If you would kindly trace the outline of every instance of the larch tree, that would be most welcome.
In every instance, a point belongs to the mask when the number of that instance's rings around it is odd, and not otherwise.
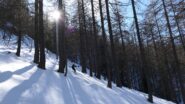
[[[66,43],[65,42],[65,23],[64,8],[64,1],[63,0],[59,0],[59,6],[60,16],[61,16],[59,20],[59,68],[58,72],[63,73],[64,73],[65,67],[68,67],[66,66],[67,62],[67,59],[65,47]]]
[[[173,57],[175,65],[174,68],[175,72],[176,70],[178,81],[179,79],[180,88],[180,92],[181,90],[183,102],[185,102],[185,91],[184,87],[183,78],[181,74],[180,69],[179,61],[176,49],[175,41],[174,40],[172,31],[169,18],[166,8],[166,5],[164,0],[162,0],[163,7],[166,20],[167,23],[167,27],[169,32],[171,44]]]
[[[108,69],[108,64],[107,66],[108,62],[107,55],[108,57],[107,48],[107,39],[105,31],[104,18],[103,11],[102,0],[99,0],[99,10],[100,14],[101,28],[101,32],[103,39],[102,38],[103,43],[102,41],[103,45],[102,49],[103,47],[102,51],[104,52],[100,52],[101,54],[100,53],[101,59],[102,60],[104,60],[99,63],[103,65],[101,66],[106,69],[106,72],[110,71]],[[100,78],[100,72],[101,68],[100,65],[96,71],[97,75],[96,74],[97,78]],[[110,83],[110,79],[108,76],[108,80]]]
[[[40,50],[39,48],[40,52],[39,54],[40,58],[39,62],[38,67],[42,69],[45,69],[45,64],[46,60],[45,55],[45,39],[44,30],[43,15],[43,0],[39,0],[38,4],[39,2],[39,42],[40,48],[39,46]]]
[[[93,41],[94,51],[94,61],[95,59],[94,64],[94,70],[100,70],[98,69],[99,67],[99,59],[98,61],[99,55],[98,57],[99,53],[98,55],[98,50],[97,46],[98,48],[97,44],[98,44],[97,38],[97,34],[96,21],[94,7],[94,0],[91,0],[91,8],[92,12],[93,26],[93,39],[94,43]],[[99,76],[101,75],[97,75],[98,77],[96,78],[101,78]],[[91,75],[92,77],[92,74]]]
[[[13,11],[17,13],[17,14],[14,15],[14,22],[13,22],[16,27],[17,27],[15,33],[18,37],[17,44],[17,49],[16,54],[19,58],[21,51],[21,46],[23,34],[25,33],[25,29],[26,25],[24,28],[25,23],[27,22],[28,16],[28,12],[26,8],[27,4],[26,6],[26,1],[24,0],[18,0],[15,2],[15,6],[14,10],[11,11]]]
[[[39,32],[38,34],[39,30],[39,21],[38,23],[39,19],[38,16],[39,18],[38,13],[39,15],[38,7],[39,9],[38,1],[40,0],[35,0],[35,29],[34,42],[35,49],[34,58],[34,63],[39,63],[39,51],[40,53],[39,48]]]
[[[116,72],[117,68],[117,61],[116,63],[117,60],[115,54],[116,56],[115,51],[114,41],[113,37],[111,20],[109,9],[109,0],[105,0],[106,10],[107,18],[108,26],[109,34],[111,49],[111,53],[110,57],[111,55],[110,59],[111,63],[111,67],[108,72],[108,74],[109,80],[111,78],[112,74],[112,70],[115,70]],[[108,86],[110,88],[112,88],[112,86],[109,81]],[[116,81],[121,81],[119,80],[118,80]],[[116,83],[121,83],[119,82],[118,82]]]
[[[152,87],[150,80],[149,73],[148,69],[149,71],[146,58],[145,53],[144,47],[142,41],[139,28],[138,20],[136,11],[135,6],[135,1],[133,0],[131,0],[133,12],[135,23],[137,34],[137,36],[139,44],[140,51],[140,55],[142,63],[143,78],[143,84],[145,87],[145,88],[149,94],[148,95],[148,101],[153,103],[153,99],[152,92],[153,94],[152,90],[151,85]]]

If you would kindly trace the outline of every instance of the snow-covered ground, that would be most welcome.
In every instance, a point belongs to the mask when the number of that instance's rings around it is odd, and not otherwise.
[[[23,45],[21,53],[21,57],[16,57],[15,53],[16,51],[16,47],[15,43],[16,41],[16,37],[14,37],[10,40],[10,44],[8,46],[7,42],[2,41],[2,35],[0,35],[0,104],[151,104],[147,100],[147,95],[143,93],[131,89],[123,88],[118,88],[113,85],[113,89],[106,88],[106,81],[101,81],[95,78],[93,78],[88,75],[84,74],[80,72],[80,66],[78,69],[76,75],[71,68],[72,62],[68,61],[68,69],[69,69],[67,77],[62,74],[57,73],[56,71],[58,67],[56,56],[50,52],[46,53],[47,61],[46,66],[47,64],[47,70],[42,70],[37,68],[37,65],[32,62],[33,58],[34,48],[30,53],[30,44],[26,45]],[[174,104],[174,103],[155,97],[154,98],[154,103],[157,104]],[[26,43],[32,43],[27,40]]]

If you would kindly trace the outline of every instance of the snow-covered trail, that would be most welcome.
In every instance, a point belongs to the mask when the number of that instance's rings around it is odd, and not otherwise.
[[[101,80],[101,81],[95,78],[89,77],[89,75],[81,73],[78,68],[76,75],[71,68],[72,62],[68,61],[68,69],[69,69],[67,77],[62,74],[57,73],[56,71],[58,68],[57,60],[55,59],[55,55],[50,52],[46,54],[47,60],[47,70],[38,69],[36,64],[32,63],[33,57],[33,51],[29,53],[30,49],[24,44],[21,53],[21,57],[16,57],[15,54],[16,49],[14,44],[12,44],[8,47],[5,47],[0,41],[0,104],[149,104],[146,99],[147,95],[143,93],[133,90],[125,88],[118,88],[113,85],[113,89],[106,88],[106,81]],[[156,97],[154,97],[155,104],[174,104],[172,103]]]

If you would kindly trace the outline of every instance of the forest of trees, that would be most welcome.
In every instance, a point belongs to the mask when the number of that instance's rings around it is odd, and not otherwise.
[[[52,22],[48,21],[48,16],[44,11],[43,0],[34,0],[30,4],[30,0],[0,0],[0,28],[5,33],[10,35],[2,37],[5,39],[10,39],[12,34],[18,35],[17,42],[17,50],[16,55],[21,57],[21,44],[25,35],[29,35],[34,41],[35,52],[33,62],[37,64],[40,69],[45,69],[46,64],[46,60],[45,56],[46,48],[59,56],[59,67],[58,72],[67,76],[67,59],[80,64],[82,67],[81,71],[99,79],[104,78],[107,82],[107,87],[112,88],[112,82],[116,84],[119,87],[127,87],[148,93],[148,101],[153,103],[153,95],[176,102],[176,103],[185,102],[185,0],[150,0],[148,5],[145,10],[140,13],[138,11],[138,3],[145,5],[141,0],[130,0],[126,5],[119,0],[75,0],[72,2],[74,6],[74,14],[71,16],[67,10],[66,0],[55,0],[55,5],[61,13],[61,17],[58,21],[58,29],[59,37],[56,37],[56,24]],[[123,14],[123,9],[126,6],[130,6],[133,17],[128,17],[133,19],[129,27],[125,22],[131,20]],[[142,15],[142,20],[139,16]],[[58,38],[58,43],[55,42]]]

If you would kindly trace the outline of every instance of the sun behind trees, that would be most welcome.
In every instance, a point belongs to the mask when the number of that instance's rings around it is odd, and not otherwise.
[[[45,7],[44,0],[36,0],[30,3],[26,0],[0,0],[0,28],[4,30],[4,32],[17,35],[17,50],[16,55],[21,57],[21,44],[25,35],[28,35],[34,39],[34,48],[35,46],[33,62],[37,64],[39,68],[46,69],[46,49],[56,54],[60,58],[55,62],[59,64],[58,72],[67,76],[68,60],[72,61],[81,65],[81,71],[100,80],[104,78],[107,82],[107,87],[112,88],[112,83],[115,83],[117,87],[127,87],[131,89],[134,89],[148,93],[148,101],[153,103],[153,95],[176,102],[176,103],[185,102],[185,77],[184,79],[185,71],[185,17],[184,10],[185,0],[153,0],[146,2],[143,0],[138,1],[136,0],[130,0],[127,4],[122,0],[75,0],[71,1],[63,0],[52,1],[54,6],[60,13],[58,20],[54,21],[49,21],[50,15],[52,11],[46,10]],[[137,9],[140,5],[144,6],[144,10]],[[130,9],[126,12],[123,11],[128,8]],[[129,17],[125,14],[129,13]]]

